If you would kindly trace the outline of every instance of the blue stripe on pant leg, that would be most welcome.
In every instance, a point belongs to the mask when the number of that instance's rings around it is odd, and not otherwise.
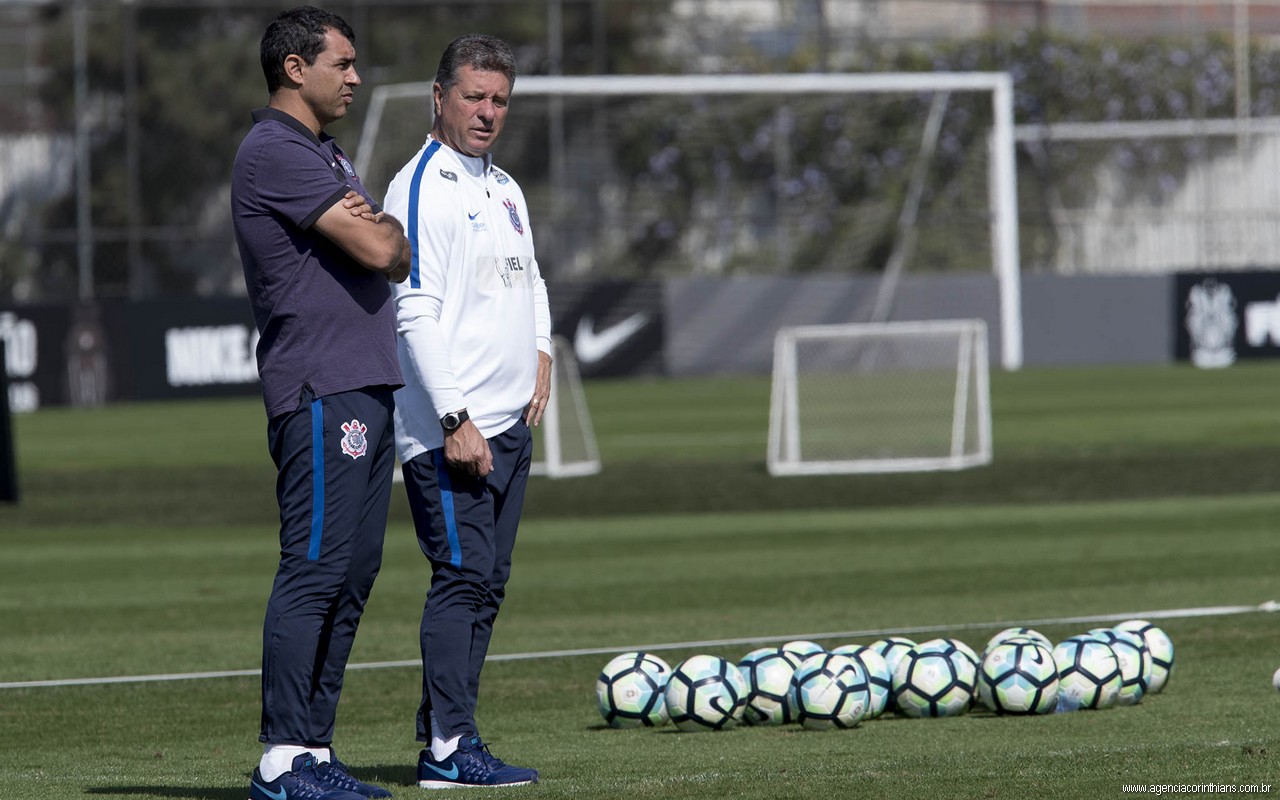
[[[445,523],[448,543],[450,548],[450,564],[456,568],[461,567],[461,550],[458,535],[451,483],[444,455],[443,447],[431,452],[435,466],[441,495],[442,515]]]
[[[313,561],[319,559],[324,521],[324,463],[323,408],[321,398],[315,398],[311,404],[312,442],[312,509],[311,532],[308,553],[308,560]]]

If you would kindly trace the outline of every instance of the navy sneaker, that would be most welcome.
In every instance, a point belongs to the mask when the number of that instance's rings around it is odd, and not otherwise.
[[[538,774],[536,770],[507,765],[500,759],[492,755],[477,735],[461,739],[457,750],[443,760],[435,761],[429,748],[421,752],[418,764],[418,784],[420,788],[433,789],[480,786],[512,786],[529,784],[538,782]]]
[[[293,770],[283,774],[274,781],[264,781],[259,770],[255,768],[251,781],[248,798],[252,800],[366,800],[364,795],[326,785],[318,774],[314,757],[307,752],[295,757],[292,763]]]
[[[322,762],[316,766],[316,773],[322,785],[331,788],[353,793],[372,800],[392,797],[392,792],[382,787],[362,782],[354,777],[347,766],[337,758],[335,753],[330,749],[332,761],[328,762]]]

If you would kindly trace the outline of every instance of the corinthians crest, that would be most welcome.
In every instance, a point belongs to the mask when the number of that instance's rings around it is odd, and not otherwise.
[[[1197,366],[1203,368],[1215,368],[1230,366],[1236,359],[1234,341],[1238,323],[1235,298],[1230,287],[1211,278],[1191,287],[1187,302],[1186,327],[1190,337],[1191,360]]]
[[[344,434],[341,443],[341,449],[343,453],[349,456],[354,460],[366,454],[367,450],[367,439],[365,435],[367,431],[367,426],[354,419],[349,422],[342,423],[341,428]]]

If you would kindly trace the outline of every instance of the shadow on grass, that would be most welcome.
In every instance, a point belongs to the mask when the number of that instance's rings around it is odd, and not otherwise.
[[[249,778],[246,773],[244,787],[220,788],[189,786],[101,786],[85,788],[85,794],[92,795],[134,796],[191,800],[246,800]],[[359,780],[384,786],[396,793],[406,792],[410,789],[418,791],[416,765],[395,764],[360,768],[352,766],[351,773]]]
[[[90,787],[85,790],[86,795],[133,795],[166,798],[189,798],[195,800],[244,800],[247,792],[246,788],[218,788],[179,786],[106,786],[102,787]]]

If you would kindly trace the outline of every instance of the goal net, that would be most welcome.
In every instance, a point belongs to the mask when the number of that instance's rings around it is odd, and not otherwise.
[[[790,327],[779,330],[775,342],[767,469],[775,476],[796,475],[953,470],[988,464],[992,458],[987,329],[981,320]]]
[[[1012,80],[1006,73],[924,72],[914,73],[711,75],[520,76],[495,160],[513,171],[529,203],[539,260],[549,278],[573,280],[830,272],[885,274],[888,288],[902,275],[942,272],[996,273],[1000,288],[1000,340],[1005,368],[1018,369],[1022,357]],[[375,198],[420,147],[431,125],[431,83],[378,85],[372,93],[355,155],[356,169]]]
[[[534,460],[532,474],[555,478],[587,476],[601,472],[601,463],[575,355],[572,345],[563,337],[553,336],[553,360],[550,397],[541,424],[534,429]]]

